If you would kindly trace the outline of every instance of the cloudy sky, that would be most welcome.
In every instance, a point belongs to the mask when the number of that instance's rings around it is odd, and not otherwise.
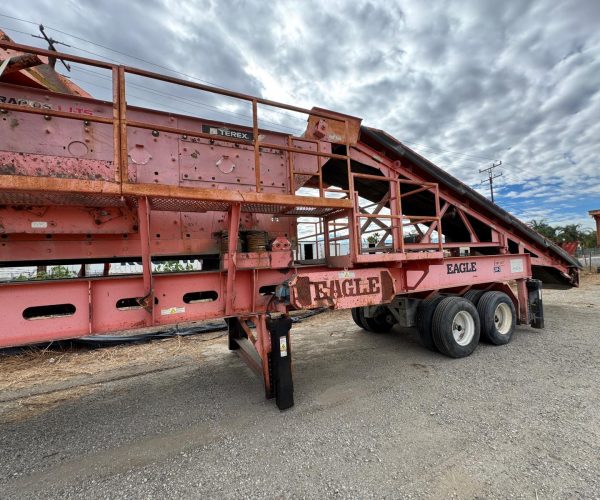
[[[543,219],[556,224],[577,223],[593,227],[586,211],[600,208],[600,0],[543,1],[456,1],[424,2],[420,0],[378,1],[273,1],[77,0],[23,0],[0,5],[0,25],[18,42],[43,46],[42,42],[30,36],[42,22],[51,36],[72,46],[63,50],[96,58],[101,57],[306,107],[320,106],[362,117],[366,125],[383,129],[486,195],[478,170],[502,159],[502,176],[496,184],[496,202],[524,220]],[[171,109],[243,124],[248,112],[236,103],[224,102],[133,81],[130,102],[148,106],[168,103]],[[107,77],[76,66],[71,78],[97,97],[109,97]],[[266,112],[263,126],[290,131],[303,129],[303,120],[288,114]]]

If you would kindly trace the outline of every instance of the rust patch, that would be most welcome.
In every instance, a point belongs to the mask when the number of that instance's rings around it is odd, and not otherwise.
[[[395,294],[394,285],[393,281],[388,271],[381,271],[380,276],[381,280],[382,300],[383,303],[391,301]]]
[[[311,304],[310,277],[298,277],[296,281],[295,289],[296,289],[297,300],[299,305],[305,307],[309,307]]]

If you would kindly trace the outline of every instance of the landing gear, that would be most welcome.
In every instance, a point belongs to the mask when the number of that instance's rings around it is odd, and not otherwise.
[[[274,319],[268,318],[264,315],[257,315],[241,318],[232,317],[227,319],[229,338],[229,348],[238,352],[240,356],[255,373],[263,378],[266,398],[275,398],[277,406],[281,411],[294,406],[292,369],[291,365],[290,330],[293,322],[289,316],[283,315]]]

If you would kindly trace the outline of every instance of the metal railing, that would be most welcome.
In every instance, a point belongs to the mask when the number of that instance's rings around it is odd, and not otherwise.
[[[432,250],[443,251],[442,237],[438,237],[438,241],[431,243],[405,243],[405,227],[429,223],[431,227],[434,223],[438,234],[442,235],[439,188],[438,184],[400,178],[358,173],[352,173],[352,179],[363,179],[378,182],[386,182],[389,186],[386,197],[389,195],[389,214],[373,213],[360,210],[360,204],[358,194],[354,192],[355,215],[354,223],[357,236],[355,242],[357,255],[376,252],[393,252],[404,253],[408,251],[423,251]],[[410,215],[403,212],[402,200],[408,197],[423,192],[429,192],[433,194],[435,215]],[[377,229],[369,230],[371,220],[375,221],[380,228],[385,230],[384,240],[391,236],[392,240],[391,246],[384,246],[380,245],[362,249],[362,236],[377,231]],[[402,191],[402,184],[416,186],[416,188],[404,193]]]
[[[345,117],[324,111],[312,110],[202,84],[128,66],[118,65],[101,61],[0,40],[0,47],[21,52],[62,59],[67,61],[112,71],[112,102],[113,114],[112,118],[48,109],[40,109],[16,104],[0,103],[0,110],[12,111],[107,124],[113,125],[114,164],[116,171],[116,179],[121,186],[129,184],[127,131],[128,127],[133,127],[182,135],[204,139],[215,140],[215,136],[201,131],[163,125],[136,120],[128,120],[127,115],[128,106],[126,99],[126,75],[133,75],[190,88],[251,103],[252,109],[252,125],[253,137],[252,141],[231,137],[218,136],[218,141],[252,146],[254,151],[255,181],[255,192],[261,193],[261,173],[260,156],[261,148],[271,148],[289,153],[290,159],[290,194],[295,196],[295,182],[296,174],[293,167],[293,153],[314,156],[318,159],[319,196],[324,198],[328,189],[324,189],[322,178],[322,158],[344,160],[347,165],[348,176],[350,176],[350,152],[349,120]],[[316,150],[305,149],[293,146],[294,136],[288,136],[288,145],[263,142],[259,140],[259,123],[258,106],[262,105],[325,119],[343,124],[345,135],[346,154],[337,154],[321,151],[319,141],[303,137],[296,137],[295,139],[316,144]],[[78,101],[95,101],[94,99],[78,96]],[[345,191],[351,199],[352,184],[350,179],[350,188]],[[88,190],[81,185],[83,191]]]

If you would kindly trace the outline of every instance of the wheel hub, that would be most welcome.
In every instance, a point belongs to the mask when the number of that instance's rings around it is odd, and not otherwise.
[[[500,303],[496,308],[494,315],[494,323],[497,330],[499,334],[504,335],[508,334],[511,328],[512,322],[512,316],[511,311],[508,305],[504,303]]]
[[[454,316],[452,324],[452,332],[455,340],[459,345],[464,346],[468,345],[473,339],[475,332],[475,323],[473,317],[466,311],[460,311]]]

